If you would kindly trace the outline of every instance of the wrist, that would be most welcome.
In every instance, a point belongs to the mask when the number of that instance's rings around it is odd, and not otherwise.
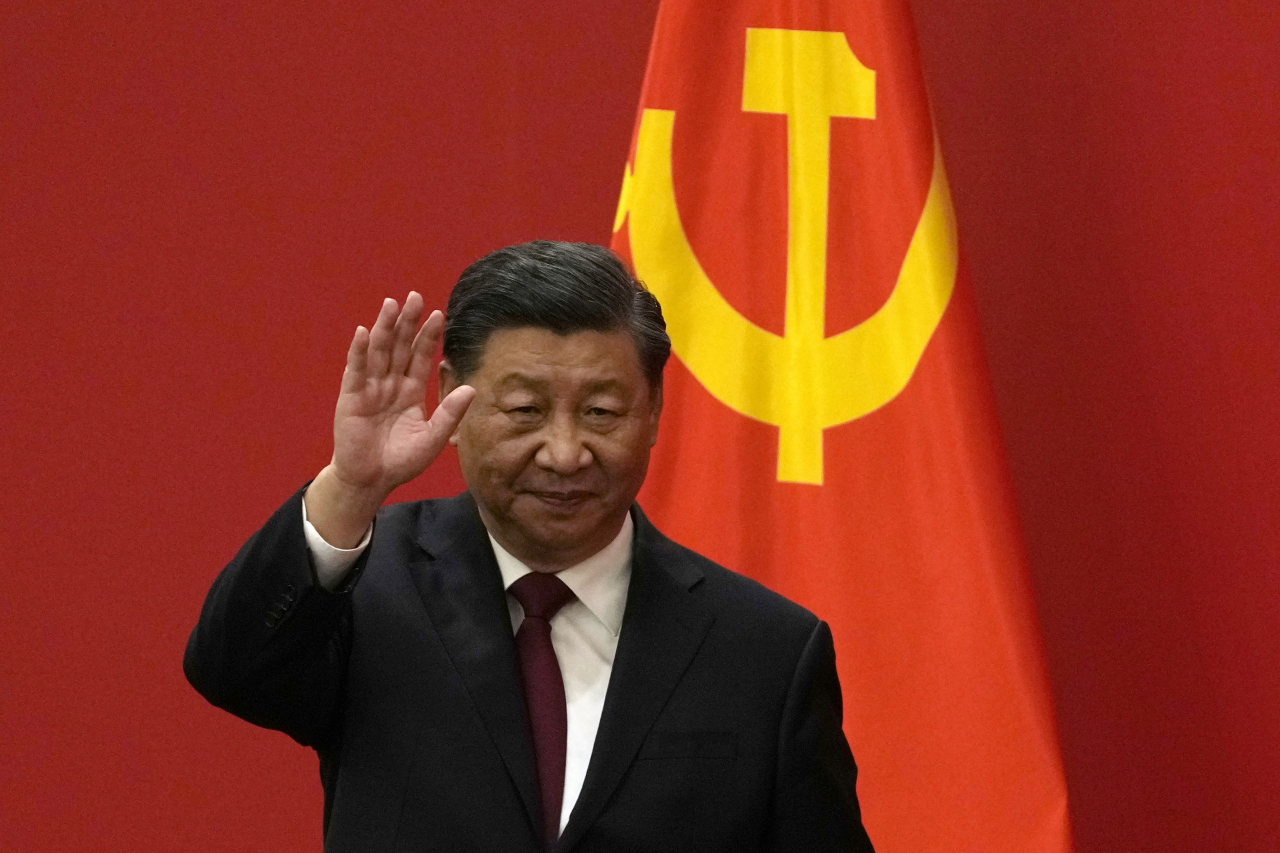
[[[331,493],[333,497],[352,507],[372,505],[375,509],[381,505],[394,489],[395,485],[386,485],[377,482],[367,483],[344,475],[338,465],[332,461],[316,476],[316,481],[322,482],[322,489]]]
[[[362,487],[345,481],[331,463],[320,472],[303,495],[308,519],[324,539],[337,548],[352,548],[358,544],[381,506],[389,495],[389,491],[374,487]]]

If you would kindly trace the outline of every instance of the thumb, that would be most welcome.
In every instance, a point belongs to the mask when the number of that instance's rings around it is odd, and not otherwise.
[[[461,385],[451,391],[439,404],[429,420],[432,430],[439,438],[442,444],[452,436],[467,409],[475,397],[477,392],[471,385]]]

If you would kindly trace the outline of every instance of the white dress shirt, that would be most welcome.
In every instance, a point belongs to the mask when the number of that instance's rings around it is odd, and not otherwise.
[[[560,830],[564,829],[583,785],[599,723],[618,642],[630,579],[633,526],[629,513],[616,537],[609,545],[585,561],[556,573],[577,597],[561,608],[551,620],[551,639],[563,678],[567,704],[567,747]],[[304,500],[303,517],[306,542],[312,554],[320,584],[326,589],[335,590],[371,539],[372,526],[355,549],[337,549],[325,541],[307,519]],[[531,570],[508,552],[490,535],[490,540],[506,589]],[[524,618],[522,605],[508,592],[507,601],[513,632],[517,631]]]

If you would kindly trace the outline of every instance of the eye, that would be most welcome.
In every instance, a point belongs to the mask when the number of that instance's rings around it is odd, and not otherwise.
[[[587,416],[594,418],[609,418],[616,417],[618,413],[610,409],[598,406],[593,406],[586,410]]]
[[[541,417],[541,411],[537,405],[531,404],[513,406],[505,409],[504,412],[511,421],[517,424],[524,425],[531,425],[537,423]]]

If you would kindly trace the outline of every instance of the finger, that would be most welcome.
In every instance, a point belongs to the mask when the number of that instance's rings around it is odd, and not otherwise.
[[[370,332],[370,341],[366,372],[369,378],[379,378],[385,374],[390,363],[391,348],[394,340],[394,325],[398,311],[398,305],[394,299],[386,298],[383,303],[376,321]]]
[[[444,325],[443,313],[437,310],[432,312],[418,332],[413,342],[411,358],[406,371],[409,378],[427,382],[431,372],[432,360],[436,345],[442,334]]]
[[[346,368],[343,375],[341,387],[342,392],[348,392],[356,390],[361,386],[365,378],[369,340],[369,331],[362,326],[358,326],[348,350]]]
[[[467,409],[474,399],[477,392],[472,386],[462,385],[453,390],[442,400],[433,413],[429,421],[434,439],[437,444],[436,453],[441,449],[456,429]]]
[[[389,371],[391,375],[403,375],[411,357],[414,334],[421,318],[423,307],[422,297],[416,291],[410,291],[395,324],[395,336]]]

